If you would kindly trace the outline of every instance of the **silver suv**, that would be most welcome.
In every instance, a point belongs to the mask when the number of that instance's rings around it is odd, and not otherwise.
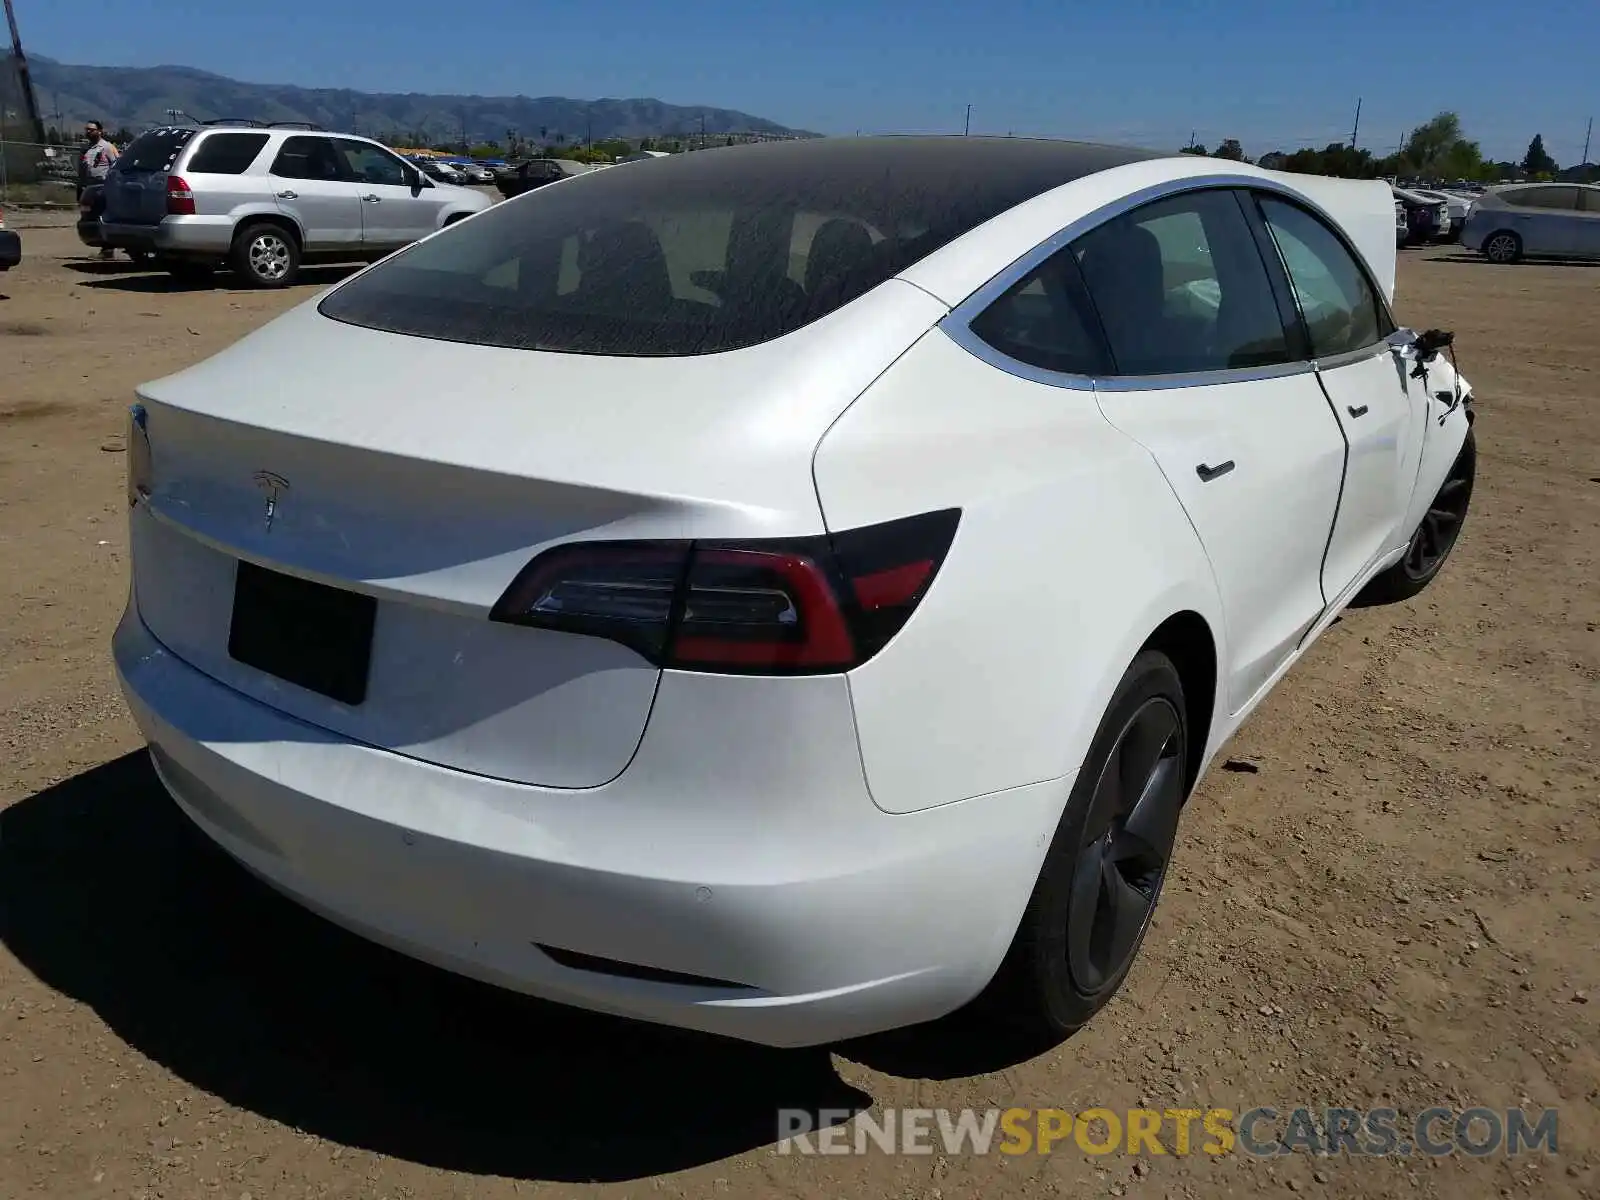
[[[159,127],[140,134],[121,155],[105,181],[101,233],[105,245],[151,254],[177,277],[203,277],[227,263],[253,287],[278,288],[292,283],[302,262],[374,260],[492,204],[480,192],[435,181],[379,143],[358,136],[248,122],[219,122],[208,125]]]

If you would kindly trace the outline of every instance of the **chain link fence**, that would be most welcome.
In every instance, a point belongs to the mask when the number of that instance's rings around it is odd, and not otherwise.
[[[76,152],[73,147],[41,145],[38,141],[45,131],[36,127],[30,115],[35,107],[27,96],[21,64],[13,53],[0,54],[0,205],[45,204],[71,206],[75,204]]]
[[[13,140],[8,136],[0,135],[0,206],[39,205],[74,207],[76,202],[78,147],[43,145],[36,142]]]

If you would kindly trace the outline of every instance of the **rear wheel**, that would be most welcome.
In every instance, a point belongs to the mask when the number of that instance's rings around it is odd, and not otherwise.
[[[235,237],[231,264],[250,286],[260,288],[282,288],[292,283],[298,273],[300,257],[299,248],[294,237],[278,224],[259,223],[245,226]]]
[[[1489,236],[1483,244],[1482,251],[1490,263],[1503,264],[1515,263],[1522,257],[1523,249],[1519,235],[1509,231],[1497,231]]]
[[[1046,856],[1044,866],[1007,958],[979,1003],[1035,1044],[1053,1044],[1084,1024],[1111,999],[1127,975],[1148,928],[1163,885],[1187,791],[1187,716],[1181,680],[1172,662],[1162,653],[1146,650],[1128,668],[1097,731]]]
[[[1464,443],[1445,480],[1408,544],[1405,556],[1397,563],[1373,578],[1357,597],[1356,604],[1362,606],[1396,603],[1417,595],[1431,583],[1452,551],[1468,513],[1475,479],[1475,436],[1469,427]]]

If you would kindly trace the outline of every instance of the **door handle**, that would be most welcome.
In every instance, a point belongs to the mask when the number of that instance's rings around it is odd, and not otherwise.
[[[1369,410],[1369,406],[1364,404],[1359,406],[1347,406],[1347,411],[1352,418],[1358,418],[1366,414]]]
[[[364,202],[373,203],[378,203],[382,198],[375,194],[364,194],[361,198]]]
[[[291,200],[298,198],[298,194],[291,190],[284,190],[276,193],[276,197],[280,199]]]
[[[1202,482],[1209,482],[1232,471],[1235,467],[1235,461],[1230,459],[1221,463],[1214,467],[1202,463],[1196,466],[1196,472]]]

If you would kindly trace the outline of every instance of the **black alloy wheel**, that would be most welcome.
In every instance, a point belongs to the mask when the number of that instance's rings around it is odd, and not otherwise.
[[[1150,926],[1172,856],[1180,815],[1189,791],[1189,731],[1182,682],[1172,661],[1158,650],[1140,652],[1119,683],[1077,775],[1011,947],[988,988],[971,1007],[975,1013],[990,1015],[1035,1049],[1058,1043],[1107,1004],[1127,975]]]

